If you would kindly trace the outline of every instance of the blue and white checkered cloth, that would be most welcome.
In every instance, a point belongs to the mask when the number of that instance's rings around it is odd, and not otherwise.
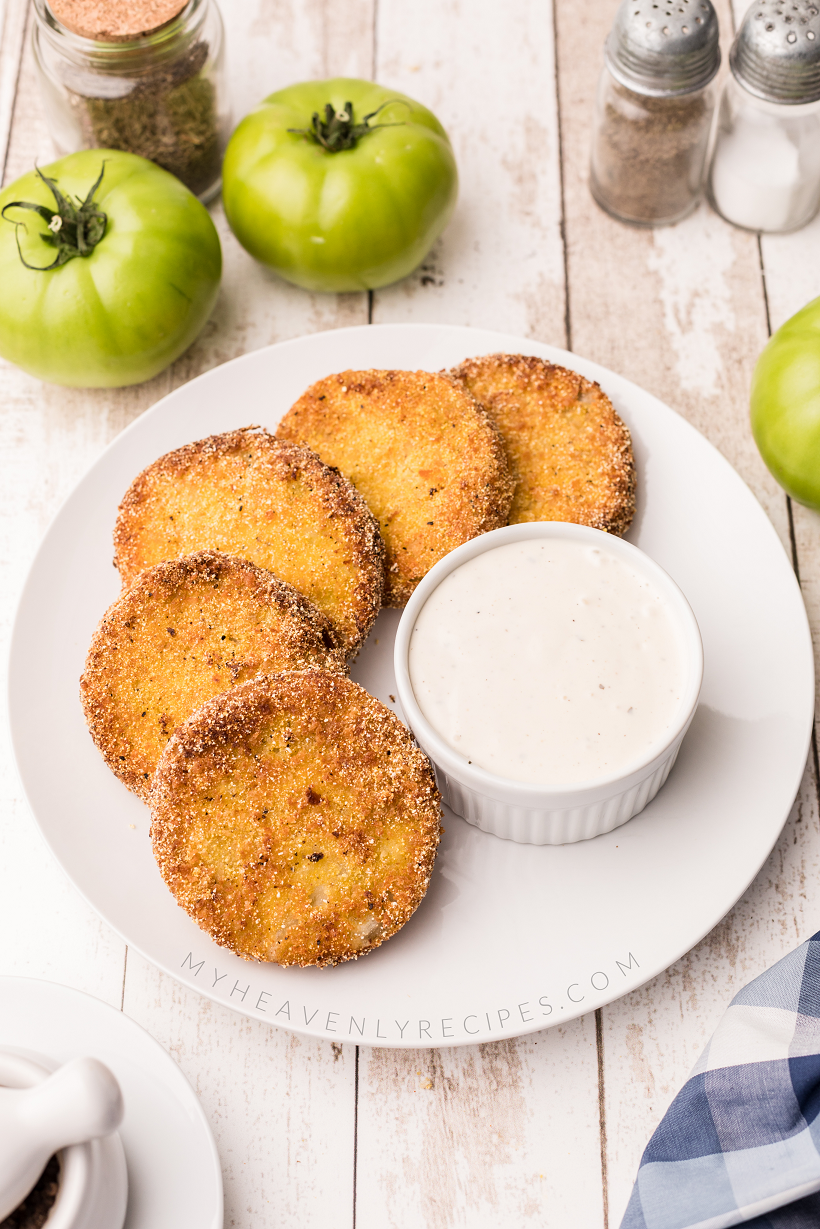
[[[672,1104],[646,1147],[621,1229],[724,1229],[742,1224],[755,1229],[820,1229],[820,932],[742,989],[732,1002],[688,1080]]]

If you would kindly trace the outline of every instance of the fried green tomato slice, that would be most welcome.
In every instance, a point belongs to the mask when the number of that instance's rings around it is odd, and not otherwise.
[[[154,770],[174,730],[206,701],[259,674],[313,668],[345,673],[344,659],[331,621],[291,585],[246,561],[214,552],[200,552],[145,570],[109,609],[95,631],[80,684],[81,698],[91,735],[110,768],[134,792],[147,799]]]
[[[599,385],[570,370],[533,356],[494,354],[467,360],[450,373],[484,406],[501,433],[516,483],[509,522],[570,521],[619,535],[625,532],[634,516],[636,478],[630,433]]]
[[[426,893],[440,836],[440,798],[429,761],[396,716],[356,684],[343,677],[314,671],[257,678],[206,704],[176,732],[157,767],[150,799],[154,853],[162,875],[178,903],[215,941],[247,959],[290,965],[331,965],[363,955],[390,938],[408,921]]]
[[[281,421],[276,437],[307,445],[352,481],[376,517],[387,549],[384,604],[401,607],[433,564],[463,542],[506,523],[513,491],[507,459],[497,430],[473,396],[449,376],[397,370],[346,371],[318,381],[301,396]]]
[[[354,654],[365,639],[379,611],[383,581],[383,545],[374,518],[352,484],[307,449],[277,441],[269,432],[252,427],[202,439],[161,457],[136,478],[120,505],[114,536],[115,560],[126,588],[144,568],[206,548],[245,558],[281,577],[305,595],[334,622],[347,656]]]

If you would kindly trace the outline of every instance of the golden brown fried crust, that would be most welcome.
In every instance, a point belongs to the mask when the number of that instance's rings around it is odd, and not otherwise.
[[[206,704],[175,733],[158,766],[150,799],[154,851],[162,876],[181,907],[219,943],[247,959],[291,965],[332,965],[368,952],[396,933],[408,920],[426,893],[440,836],[440,799],[429,762],[396,716],[351,680],[318,671],[259,677]]]
[[[393,606],[404,605],[420,580],[438,560],[463,542],[505,523],[512,498],[512,485],[506,455],[497,430],[473,397],[450,377],[422,372],[371,370],[333,374],[310,387],[286,414],[277,430],[277,438],[306,444],[353,482],[378,520],[387,551],[384,603]]]
[[[376,523],[364,501],[348,481],[307,449],[278,441],[268,431],[250,427],[197,441],[160,458],[137,477],[122,500],[114,533],[115,561],[126,588],[144,568],[205,548],[245,558],[277,574],[309,598],[334,622],[347,655],[355,653],[370,631],[381,604],[384,550]]]
[[[147,799],[154,770],[175,728],[208,700],[259,674],[313,668],[344,673],[344,659],[331,621],[293,587],[247,561],[214,552],[201,552],[145,570],[110,608],[95,631],[80,684],[83,707],[91,735],[110,768],[134,792]]]
[[[599,386],[574,372],[533,356],[497,354],[467,360],[450,373],[480,401],[500,430],[516,483],[509,523],[550,520],[575,522],[619,535],[625,532],[634,516],[636,476],[629,431]]]

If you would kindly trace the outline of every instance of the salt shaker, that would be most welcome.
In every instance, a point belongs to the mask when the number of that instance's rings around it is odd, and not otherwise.
[[[700,196],[715,98],[714,78],[720,63],[718,18],[710,0],[677,0],[667,3],[644,0],[623,0],[605,45],[605,65],[599,81],[592,146],[590,188],[595,199],[610,215],[622,221],[647,226],[675,223],[686,216],[696,205]]]
[[[215,0],[34,0],[33,46],[49,131],[60,154],[87,148],[121,149],[149,158],[177,176],[205,203],[219,192],[222,160],[229,125],[224,82],[223,27]]]
[[[725,219],[740,227],[756,231],[779,232],[795,230],[806,224],[820,208],[820,7],[811,0],[759,0],[747,12],[730,52],[731,76],[727,78],[720,103],[708,183],[710,202]]]

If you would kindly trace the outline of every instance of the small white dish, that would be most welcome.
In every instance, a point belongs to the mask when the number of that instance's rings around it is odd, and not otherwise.
[[[124,1013],[95,998],[74,989],[48,981],[3,976],[0,983],[0,1061],[12,1064],[14,1055],[43,1070],[53,1069],[76,1057],[93,1056],[108,1066],[121,1087],[125,1113],[117,1135],[91,1142],[91,1152],[99,1152],[106,1178],[115,1180],[127,1165],[128,1197],[124,1229],[223,1229],[223,1191],[219,1158],[211,1129],[196,1095],[177,1064],[151,1036]],[[123,1221],[114,1199],[110,1220],[80,1218],[76,1225],[84,1229],[116,1229]],[[76,1222],[56,1219],[60,1195],[44,1228],[57,1229]],[[80,1156],[72,1181],[82,1182],[83,1160]]]
[[[420,746],[431,758],[445,803],[470,823],[501,838],[534,845],[575,843],[611,831],[639,813],[664,785],[696,710],[703,674],[703,652],[698,624],[686,598],[671,577],[643,551],[621,539],[587,527],[563,522],[531,522],[504,527],[469,541],[447,555],[419,583],[403,613],[396,636],[394,654],[396,683],[404,714]],[[412,686],[409,661],[411,635],[423,608],[443,580],[467,562],[513,542],[561,539],[596,548],[623,560],[646,578],[662,594],[679,633],[685,673],[681,699],[672,724],[639,761],[612,775],[556,786],[534,784],[502,776],[478,766],[450,746],[422,712]]]

